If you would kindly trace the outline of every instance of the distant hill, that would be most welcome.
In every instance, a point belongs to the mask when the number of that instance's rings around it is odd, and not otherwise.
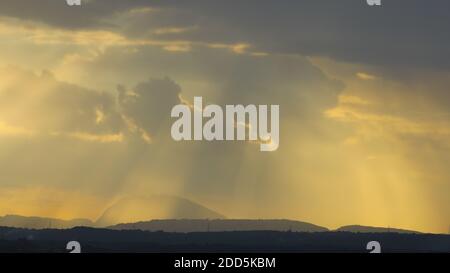
[[[328,231],[327,228],[304,222],[287,220],[262,220],[228,219],[198,220],[181,219],[177,220],[156,220],[126,224],[120,224],[109,227],[110,229],[121,230],[136,230],[153,231],[176,232],[206,232],[247,231],[282,231],[305,232],[321,232]]]
[[[420,232],[416,231],[400,229],[393,228],[377,227],[366,226],[356,225],[347,225],[349,226],[344,226],[337,229],[336,231],[352,232],[361,233],[384,233],[388,232],[393,233],[417,234],[420,234]]]
[[[107,209],[105,211],[96,222],[96,226],[103,227],[124,223],[132,223],[140,221],[146,221],[152,219],[221,219],[226,217],[199,204],[183,198],[172,196],[152,196],[150,197],[129,197],[121,199]]]
[[[31,217],[15,215],[7,215],[0,218],[0,226],[7,227],[27,228],[32,229],[42,229],[47,228],[62,229],[66,229],[81,226],[89,227],[93,226],[93,222],[87,219],[80,219],[64,220],[52,218],[35,217]]]

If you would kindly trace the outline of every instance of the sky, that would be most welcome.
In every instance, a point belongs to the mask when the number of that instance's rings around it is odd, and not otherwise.
[[[108,206],[124,196],[170,195],[189,199],[231,218],[279,219],[284,218],[306,221],[332,228],[352,224],[403,228],[421,231],[447,233],[450,223],[450,94],[450,33],[450,2],[410,0],[384,1],[382,7],[369,7],[365,1],[285,0],[209,1],[96,0],[82,1],[82,7],[70,7],[62,0],[0,0],[0,215],[15,214],[64,218],[98,218]],[[276,152],[261,152],[254,142],[175,142],[170,135],[172,106],[182,103],[192,103],[194,96],[202,96],[205,104],[280,104],[280,146]]]

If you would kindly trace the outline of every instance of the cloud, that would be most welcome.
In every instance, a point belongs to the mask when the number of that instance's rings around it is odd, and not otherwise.
[[[292,54],[318,56],[327,56],[340,61],[392,67],[434,67],[448,70],[450,62],[448,49],[445,45],[449,42],[447,32],[450,22],[446,12],[450,7],[449,1],[438,1],[430,3],[419,0],[400,0],[383,3],[383,8],[377,9],[370,7],[363,1],[349,1],[327,2],[307,0],[301,1],[260,1],[252,0],[238,3],[197,0],[187,2],[173,1],[143,1],[95,0],[84,3],[83,9],[76,9],[66,6],[64,1],[54,0],[35,1],[31,2],[24,0],[7,0],[0,3],[0,15],[45,23],[56,28],[107,30],[127,36],[164,41],[186,41],[196,43],[221,44],[249,44],[255,51],[285,54]]]
[[[359,79],[364,80],[372,80],[376,79],[376,76],[366,73],[362,72],[358,72],[357,74],[356,72],[356,75]]]
[[[23,128],[22,132],[32,131],[37,133],[48,134],[59,132],[66,132],[74,134],[114,134],[119,133],[123,125],[116,110],[114,97],[104,92],[100,92],[56,80],[50,72],[45,71],[39,75],[12,66],[3,69],[0,73],[8,76],[2,83],[0,90],[0,119],[5,126]]]
[[[160,130],[163,125],[167,125],[168,117],[172,107],[180,103],[181,87],[168,77],[161,79],[152,79],[138,84],[131,90],[127,90],[121,86],[117,89],[119,93],[118,98],[119,105],[123,114],[130,123],[131,127],[136,127],[137,130],[142,129],[143,138],[150,141],[152,135],[154,135]]]
[[[34,185],[53,188],[63,191],[79,191],[86,194],[96,195],[106,200],[113,198],[126,184],[127,177],[140,161],[141,156],[150,149],[142,132],[157,133],[159,125],[170,120],[170,109],[164,114],[164,107],[177,102],[179,87],[169,79],[156,79],[138,84],[127,93],[104,92],[59,80],[50,72],[35,73],[25,69],[10,66],[1,69],[0,96],[0,141],[5,148],[0,153],[0,177],[1,187],[26,187]],[[134,131],[129,126],[128,119],[132,120],[140,130]],[[146,159],[147,164],[153,160]],[[85,211],[86,207],[79,210]]]
[[[178,39],[182,38],[220,43],[228,43],[232,41],[246,42],[264,52],[320,56],[327,56],[339,61],[396,67],[421,66],[449,68],[448,50],[443,46],[449,42],[446,30],[450,24],[450,20],[445,11],[450,7],[449,2],[441,1],[430,3],[418,0],[408,1],[391,1],[384,3],[382,9],[371,8],[363,1],[348,1],[330,2],[306,0],[308,1],[247,1],[240,3],[223,2],[219,4],[209,1],[195,1],[181,3],[177,1],[154,1],[153,6],[167,10],[166,16],[182,14],[182,23],[172,17],[171,21],[186,26],[198,26],[197,31],[174,36]],[[267,10],[272,11],[268,15]]]
[[[19,18],[25,20],[30,20],[45,23],[58,28],[78,29],[95,28],[101,28],[114,27],[107,19],[117,12],[129,11],[133,9],[135,10],[141,7],[145,7],[145,0],[126,1],[114,0],[105,1],[101,0],[83,1],[83,8],[74,8],[67,5],[66,1],[54,0],[42,0],[38,2],[34,1],[20,0],[13,1],[8,0],[0,2],[0,14],[3,16]]]
[[[171,108],[180,102],[181,87],[168,77],[159,79],[155,78],[139,83],[129,91],[123,86],[119,85],[117,94],[89,89],[73,84],[57,80],[51,72],[43,71],[40,75],[20,68],[9,66],[1,70],[0,74],[9,75],[0,86],[0,135],[30,137],[34,136],[45,137],[62,137],[82,141],[106,143],[122,142],[134,134],[140,135],[142,139],[148,142],[160,131],[162,126],[169,127]]]
[[[372,113],[369,111],[363,111],[344,105],[340,105],[337,107],[329,110],[325,112],[325,115],[330,118],[344,122],[355,123],[360,130],[362,140],[366,140],[381,137],[385,137],[385,134],[391,134],[399,136],[411,136],[424,138],[440,142],[444,144],[450,148],[450,123],[443,120],[437,120],[433,122],[412,120],[404,117],[382,114],[382,111],[376,113]]]

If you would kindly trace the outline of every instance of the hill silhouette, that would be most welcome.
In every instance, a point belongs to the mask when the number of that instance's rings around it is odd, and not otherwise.
[[[140,221],[144,221],[152,219],[218,219],[225,218],[224,216],[214,211],[187,199],[174,196],[151,196],[149,197],[128,197],[121,199],[108,208],[104,212],[95,223],[96,226],[103,227],[124,223],[131,223]]]
[[[176,232],[204,232],[209,231],[214,232],[237,231],[283,231],[306,232],[323,232],[329,230],[326,228],[304,222],[287,220],[261,220],[239,219],[215,219],[211,220],[199,219],[179,219],[177,220],[174,219],[170,220],[155,220],[126,224],[120,224],[109,227],[109,228],[119,230],[136,230],[153,231]]]
[[[347,225],[349,226],[344,226],[337,229],[336,231],[354,232],[359,233],[385,233],[387,232],[398,233],[417,234],[421,232],[411,230],[399,229],[395,228],[375,227],[368,226],[354,225]]]
[[[32,229],[42,229],[47,228],[64,229],[71,228],[79,226],[84,226],[88,227],[93,226],[93,221],[86,219],[80,219],[64,220],[52,218],[38,217],[31,216],[31,217],[26,216],[14,215],[7,215],[0,218],[0,226],[7,227],[29,228]]]
[[[53,218],[31,216],[9,215],[0,217],[0,227],[10,227],[30,229],[68,229],[76,227],[102,227],[117,230],[132,230],[153,231],[176,232],[186,233],[191,232],[204,232],[249,231],[281,231],[304,232],[321,232],[330,231],[328,228],[305,222],[292,220],[276,219],[223,219],[223,216],[207,209],[201,206],[195,206],[195,203],[186,202],[192,207],[186,209],[178,214],[179,219],[157,219],[145,221],[140,221],[134,222],[130,220],[134,217],[114,217],[117,211],[116,204],[123,209],[129,208],[129,204],[127,200],[122,200],[112,206],[95,222],[88,219],[77,219],[65,220]],[[340,232],[365,233],[390,233],[421,234],[418,231],[394,228],[378,227],[356,225],[350,225],[341,227],[333,231]],[[137,220],[149,213],[145,212],[140,212],[138,216],[134,215]],[[132,206],[136,205],[134,198],[131,202]],[[189,218],[188,215],[193,215],[199,218]],[[107,223],[113,223],[108,226]],[[195,211],[192,213],[188,210]]]

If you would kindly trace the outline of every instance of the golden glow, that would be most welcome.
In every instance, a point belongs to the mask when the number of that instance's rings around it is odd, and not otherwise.
[[[97,196],[92,195],[79,191],[64,191],[57,188],[32,186],[26,187],[4,187],[0,188],[0,204],[9,204],[0,207],[0,215],[13,214],[27,216],[36,216],[58,218],[67,220],[76,218],[97,219],[104,209],[105,204],[109,204],[110,200]]]
[[[168,35],[178,35],[196,31],[197,27],[168,27],[149,30],[150,36],[144,39],[132,38],[111,30],[68,30],[2,18],[0,24],[0,115],[0,165],[12,163],[4,168],[0,182],[0,214],[15,214],[45,216],[67,219],[77,217],[96,219],[111,202],[122,196],[144,193],[177,195],[197,201],[231,218],[289,218],[308,221],[331,228],[352,224],[383,226],[444,233],[448,229],[449,191],[448,152],[450,148],[450,121],[447,111],[441,109],[435,100],[425,100],[423,95],[431,86],[413,86],[382,78],[373,67],[339,62],[324,58],[301,59],[297,56],[287,56],[270,64],[270,57],[278,57],[255,48],[249,42],[208,43],[185,39],[173,40],[159,39]],[[296,92],[287,102],[314,109],[319,115],[309,120],[307,109],[285,118],[281,107],[281,144],[278,153],[260,154],[254,145],[239,146],[240,150],[228,143],[214,158],[214,165],[206,157],[210,147],[193,144],[180,147],[169,138],[167,131],[152,132],[121,112],[115,88],[117,84],[133,85],[154,76],[168,76],[181,83],[184,96],[179,95],[179,100],[192,108],[189,97],[200,90],[219,97],[230,88],[246,87],[248,78],[268,89],[282,93],[287,86]],[[88,115],[93,128],[83,130],[85,109],[74,109],[81,118],[67,122],[65,105],[51,96],[58,81],[94,90],[106,90],[112,98],[110,107],[118,110],[118,119],[125,124],[118,129],[101,131],[108,123],[108,110],[92,102],[92,115]],[[304,87],[275,78],[255,76],[259,67],[245,66],[250,59],[257,59],[259,66],[273,65],[273,70],[288,74],[291,66],[301,61],[317,70],[318,79],[326,78],[340,81],[345,87],[324,110],[319,100],[303,103],[309,93],[313,97],[322,90],[314,84],[304,97],[296,95],[305,91]],[[225,176],[230,177],[226,185],[213,184],[209,187],[193,185],[199,166],[204,168],[208,182],[213,183]],[[429,73],[429,81],[447,86],[446,75]],[[129,10],[129,15],[152,13],[152,9]],[[223,57],[235,59],[228,64]],[[208,66],[215,53],[219,56]],[[138,218],[140,212],[129,212]],[[239,90],[250,93],[256,90]],[[227,154],[228,150],[239,152]],[[292,78],[304,76],[295,74]]]

